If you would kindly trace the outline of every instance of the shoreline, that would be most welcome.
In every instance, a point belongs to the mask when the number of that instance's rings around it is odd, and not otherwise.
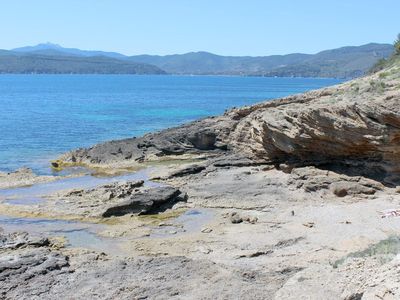
[[[151,299],[160,299],[165,296],[178,299],[215,299],[219,297],[247,299],[372,299],[376,296],[400,295],[399,265],[400,241],[400,221],[395,212],[400,201],[398,160],[400,128],[400,115],[398,104],[400,97],[400,68],[394,68],[335,86],[228,111],[223,115],[200,120],[133,139],[111,141],[65,153],[59,159],[58,166],[81,164],[116,170],[123,168],[160,162],[143,177],[112,181],[89,187],[72,186],[43,195],[44,203],[12,206],[18,212],[38,213],[41,217],[55,215],[61,219],[74,215],[80,221],[96,219],[104,227],[96,237],[111,239],[118,251],[104,252],[59,244],[32,242],[30,236],[0,234],[7,246],[21,240],[23,247],[0,246],[0,256],[14,255],[29,269],[45,269],[24,282],[20,273],[5,279],[6,296],[17,297],[29,290],[33,299],[44,295],[35,293],[38,286],[46,291],[46,297],[94,297],[99,294],[105,299],[145,297]],[[33,263],[24,257],[35,257]]]

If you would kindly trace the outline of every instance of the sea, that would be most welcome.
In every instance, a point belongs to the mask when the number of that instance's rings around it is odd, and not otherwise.
[[[239,107],[341,83],[339,79],[307,78],[278,78],[227,76],[116,75],[0,75],[0,171],[12,171],[22,167],[29,167],[39,174],[49,174],[53,172],[49,166],[49,161],[67,151],[81,147],[85,147],[112,139],[121,139],[145,134],[201,118],[220,114],[233,107]]]

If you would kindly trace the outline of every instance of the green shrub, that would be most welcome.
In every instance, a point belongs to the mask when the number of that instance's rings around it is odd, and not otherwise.
[[[398,55],[400,55],[400,34],[398,34],[397,39],[394,43],[395,50],[395,54]]]
[[[398,34],[397,38],[394,43],[394,47],[395,49],[393,55],[387,59],[383,59],[383,58],[377,61],[373,67],[369,70],[369,73],[375,73],[384,69],[385,68],[398,63],[400,59],[400,34]]]
[[[389,72],[384,72],[379,74],[379,78],[383,79],[384,78],[385,78],[390,75]]]

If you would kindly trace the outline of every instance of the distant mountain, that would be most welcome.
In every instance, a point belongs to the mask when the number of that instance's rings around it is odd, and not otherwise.
[[[114,52],[94,51],[86,50],[82,50],[74,48],[65,48],[59,45],[51,43],[44,43],[34,46],[29,46],[18,48],[12,49],[11,51],[20,53],[24,53],[44,55],[49,55],[72,56],[82,56],[86,57],[97,56],[104,56],[113,58],[117,58],[117,59],[126,57],[125,55],[118,53]]]
[[[221,56],[206,52],[193,52],[179,55],[155,56],[146,55],[132,56],[128,60],[153,64],[161,68],[169,73],[178,74],[195,74],[200,75],[219,74],[242,75],[247,75],[258,74],[281,66],[294,64],[302,62],[311,56],[307,54],[293,54],[278,56],[279,55],[260,57],[245,56],[241,57],[229,56]]]
[[[323,51],[313,55],[307,54],[298,54],[278,55],[259,57],[255,57],[245,56],[241,57],[227,56],[221,56],[205,52],[195,52],[179,55],[155,56],[146,55],[132,56],[128,60],[139,62],[152,64],[157,66],[169,73],[178,74],[219,74],[242,75],[292,77],[333,77],[348,78],[360,76],[370,69],[379,59],[389,57],[394,51],[393,45],[389,44],[376,44],[372,43],[363,46],[345,47],[332,50]]]
[[[360,46],[344,47],[336,49],[323,51],[312,56],[300,63],[276,68],[262,74],[265,76],[297,76],[300,74],[304,77],[329,77],[352,78],[363,75],[374,66],[377,61],[381,59],[390,57],[394,50],[393,44],[380,44],[372,43],[366,45]]]
[[[389,57],[394,51],[393,45],[372,43],[367,45],[347,47],[323,51],[316,54],[303,54],[299,53],[284,55],[260,56],[256,57],[248,56],[221,56],[206,52],[196,52],[163,56],[153,55],[144,55],[128,56],[115,52],[93,51],[67,48],[54,44],[47,43],[34,46],[21,47],[9,51],[0,49],[0,73],[101,73],[124,74],[162,74],[227,75],[264,76],[293,77],[325,77],[350,78],[364,75],[379,59]]]
[[[76,56],[62,56],[31,54],[22,54],[10,51],[0,51],[0,73],[28,74],[32,73],[39,74],[165,74],[165,72],[157,67],[152,65],[121,60],[103,56],[94,56],[90,57]]]

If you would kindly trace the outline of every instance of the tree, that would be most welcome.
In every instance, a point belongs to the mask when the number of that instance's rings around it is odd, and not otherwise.
[[[400,55],[400,35],[399,33],[397,39],[394,44],[395,49],[395,53],[398,55]]]

